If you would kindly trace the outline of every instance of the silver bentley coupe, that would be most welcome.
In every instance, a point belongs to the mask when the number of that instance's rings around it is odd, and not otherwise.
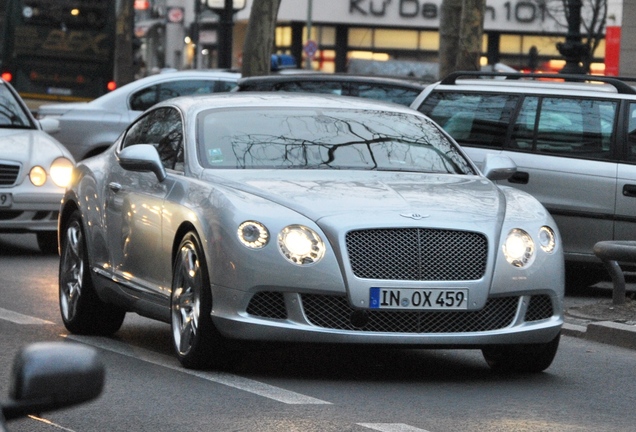
[[[491,182],[512,175],[517,167],[507,158],[491,154],[480,172],[451,138],[425,115],[398,105],[338,96],[246,92],[216,95],[179,97],[156,105],[135,120],[106,152],[78,163],[62,203],[58,227],[60,241],[59,296],[62,319],[69,332],[107,336],[119,330],[128,311],[170,324],[175,353],[186,368],[221,367],[243,342],[345,344],[402,347],[480,349],[492,370],[511,372],[541,372],[550,366],[557,351],[563,319],[564,263],[559,231],[548,211],[529,194]]]

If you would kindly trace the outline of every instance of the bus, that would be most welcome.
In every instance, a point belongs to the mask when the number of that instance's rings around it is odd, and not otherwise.
[[[116,29],[116,0],[0,0],[0,30],[0,71],[2,78],[10,82],[24,98],[69,101],[91,100],[115,88],[114,72]]]

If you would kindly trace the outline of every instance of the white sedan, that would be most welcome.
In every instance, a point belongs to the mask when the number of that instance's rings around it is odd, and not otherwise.
[[[59,128],[49,133],[67,147],[73,156],[78,161],[102,152],[115,141],[128,124],[144,111],[159,102],[178,96],[227,92],[233,89],[240,77],[239,73],[211,70],[189,70],[156,74],[132,82],[89,102],[46,104],[40,106],[37,113],[39,119],[53,118],[59,121]]]
[[[61,255],[59,290],[62,319],[69,332],[108,335],[118,331],[128,311],[172,324],[174,351],[183,365],[192,368],[223,364],[236,341],[386,345],[397,347],[457,347],[481,349],[492,368],[534,373],[549,367],[556,353],[563,319],[564,267],[560,238],[555,221],[535,198],[516,189],[496,186],[491,180],[511,175],[516,168],[509,158],[491,156],[482,174],[443,130],[422,114],[404,107],[357,98],[279,93],[232,93],[225,95],[177,98],[158,104],[136,120],[106,152],[79,163],[60,210]]]
[[[43,130],[43,123],[49,129],[56,126],[56,121],[38,122],[17,93],[6,81],[0,79],[0,233],[35,233],[41,250],[48,253],[57,252],[57,222],[60,203],[66,186],[70,183],[74,160],[67,149]]]

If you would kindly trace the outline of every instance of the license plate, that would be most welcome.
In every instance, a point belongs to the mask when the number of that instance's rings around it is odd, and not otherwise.
[[[463,310],[467,309],[468,301],[468,290],[464,288],[442,289],[408,289],[386,288],[372,287],[370,290],[370,308],[377,309],[399,309],[422,310]]]
[[[0,207],[10,207],[12,204],[12,194],[10,193],[0,193]]]

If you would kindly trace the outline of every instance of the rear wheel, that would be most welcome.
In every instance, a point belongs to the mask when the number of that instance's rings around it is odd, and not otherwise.
[[[98,335],[110,335],[116,332],[121,326],[125,317],[125,311],[116,306],[101,301],[96,293],[89,270],[88,255],[79,211],[75,211],[71,216],[68,223],[63,230],[61,240],[61,254],[59,268],[59,300],[61,315],[65,326],[71,333]]]
[[[221,366],[225,353],[224,344],[221,336],[214,326],[211,318],[212,302],[211,288],[207,268],[200,241],[194,232],[190,232],[184,236],[179,246],[173,265],[173,276],[171,300],[171,320],[173,344],[179,360],[184,367],[195,369],[215,367]]]
[[[37,242],[38,246],[43,253],[48,254],[57,254],[58,250],[57,235],[57,231],[43,231],[36,233]]]
[[[511,373],[535,373],[542,372],[550,366],[556,354],[558,348],[560,337],[560,333],[552,341],[542,344],[499,345],[499,346],[486,347],[482,349],[483,356],[491,369],[498,372]]]

